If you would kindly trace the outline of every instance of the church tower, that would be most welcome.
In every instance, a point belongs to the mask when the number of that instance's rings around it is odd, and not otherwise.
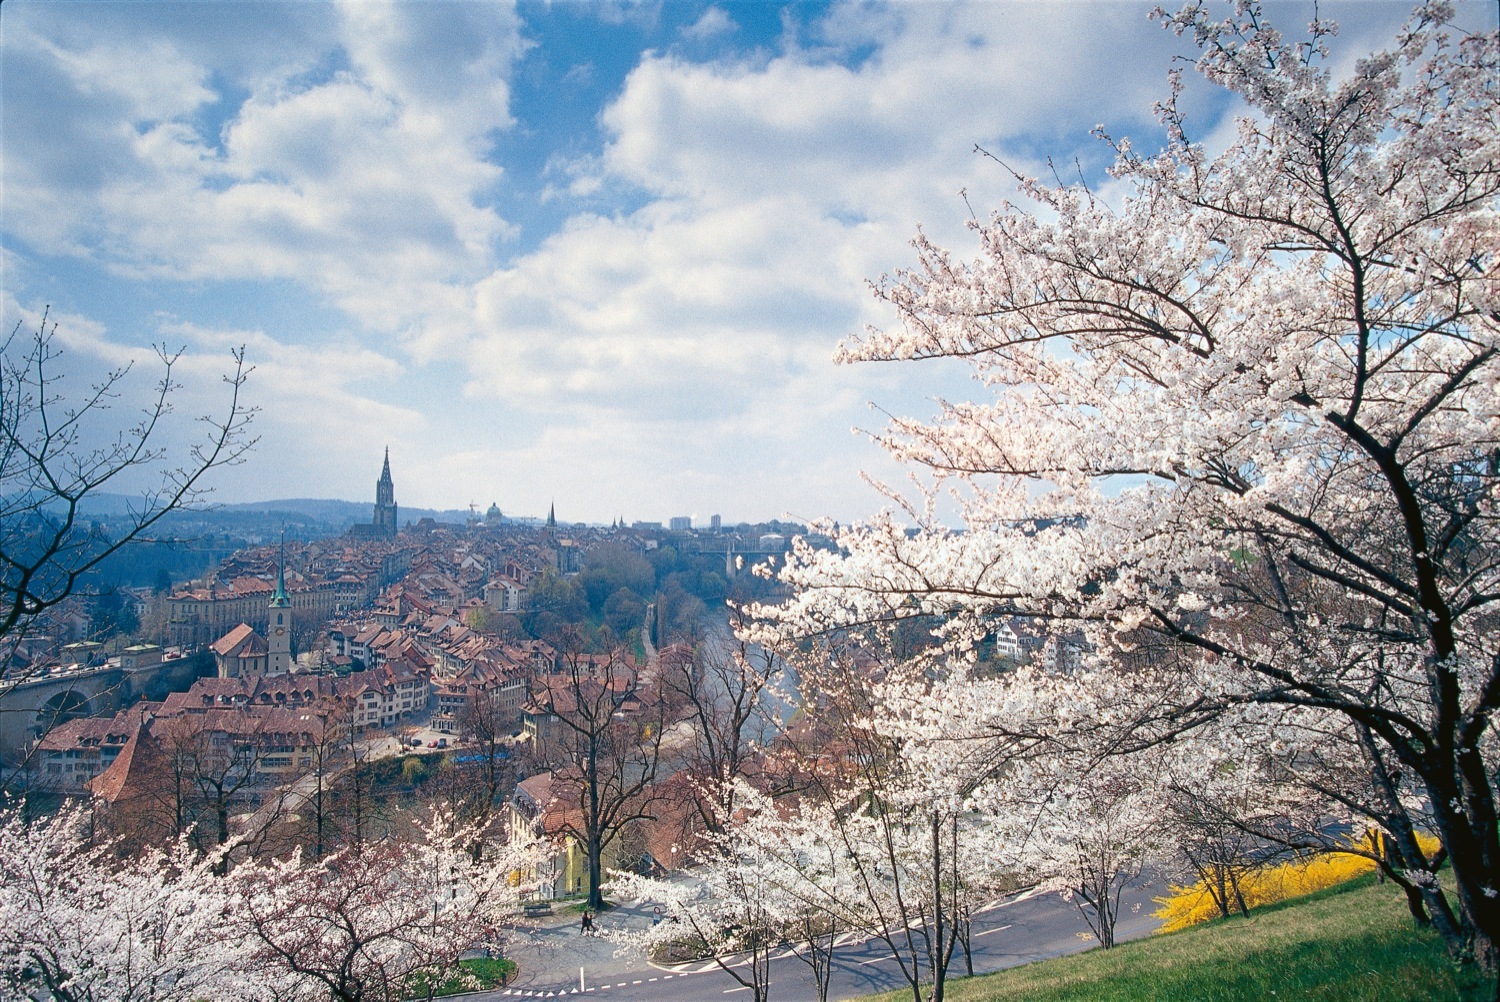
[[[373,522],[379,535],[395,536],[397,532],[397,524],[398,508],[394,500],[394,487],[389,464],[389,451],[388,446],[385,451],[385,458],[382,472],[376,486],[376,498]]]
[[[284,571],[285,557],[283,539],[276,587],[270,602],[268,624],[268,655],[265,674],[272,676],[289,674],[292,666],[291,649],[291,606],[286,592]]]

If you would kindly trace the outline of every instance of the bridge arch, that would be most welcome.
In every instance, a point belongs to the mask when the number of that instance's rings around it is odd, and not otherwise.
[[[89,696],[85,693],[73,688],[69,688],[52,696],[38,709],[34,725],[38,734],[44,734],[52,728],[66,721],[91,715],[94,709]]]

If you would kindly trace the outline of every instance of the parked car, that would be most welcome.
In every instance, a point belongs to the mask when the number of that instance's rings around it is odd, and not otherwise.
[[[419,739],[413,737],[410,741],[411,747],[420,747],[423,742]]]
[[[445,738],[439,738],[436,743],[437,748],[443,749],[448,747],[448,740]]]

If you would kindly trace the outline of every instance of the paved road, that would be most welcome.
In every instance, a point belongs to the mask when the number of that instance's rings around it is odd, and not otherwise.
[[[613,943],[580,936],[575,923],[539,928],[529,941],[511,951],[522,967],[520,978],[512,988],[468,997],[493,1002],[520,997],[553,997],[586,994],[619,1002],[648,999],[652,1002],[699,1002],[706,999],[749,997],[749,992],[711,961],[671,967],[652,965],[638,954],[615,958]],[[1024,893],[993,902],[975,917],[973,940],[975,972],[982,973],[1093,947],[1085,923],[1072,904],[1055,894]],[[884,942],[844,942],[836,952],[830,998],[848,999],[875,992],[907,987]],[[783,951],[773,963],[770,997],[778,1002],[799,1002],[816,998],[809,967],[789,951]],[[1151,888],[1127,888],[1116,934],[1122,940],[1149,935],[1160,923],[1152,917]],[[614,909],[601,920],[606,925],[629,925],[649,920],[643,908]],[[963,956],[956,951],[949,976],[964,974]],[[583,992],[579,992],[578,967],[583,967]]]

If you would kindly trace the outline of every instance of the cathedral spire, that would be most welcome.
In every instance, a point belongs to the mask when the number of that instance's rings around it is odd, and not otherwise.
[[[555,507],[555,501],[549,508],[549,513],[546,524],[547,528],[556,528]]]
[[[373,522],[376,534],[391,537],[397,535],[398,517],[398,508],[394,499],[394,486],[389,463],[389,447],[386,446],[382,471],[376,486],[376,498]]]

